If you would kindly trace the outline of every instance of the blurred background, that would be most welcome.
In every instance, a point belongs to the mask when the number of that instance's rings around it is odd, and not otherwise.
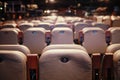
[[[25,18],[29,17],[33,17],[47,15],[63,15],[78,16],[91,15],[97,14],[98,15],[109,15],[113,14],[118,15],[120,14],[120,9],[119,11],[120,5],[120,4],[119,0],[1,0],[0,3],[0,20],[13,19]],[[55,14],[50,14],[53,13]]]

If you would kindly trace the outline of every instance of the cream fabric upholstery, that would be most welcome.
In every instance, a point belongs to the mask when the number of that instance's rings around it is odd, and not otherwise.
[[[3,24],[2,28],[16,28],[17,24],[15,23],[7,23]]]
[[[18,31],[16,29],[12,28],[4,28],[6,29],[1,29],[0,32],[0,44],[18,44]]]
[[[75,36],[74,34],[74,39],[78,39],[79,34],[80,30],[81,30],[86,27],[92,27],[92,25],[87,23],[80,22],[76,22],[78,23],[75,23],[74,28]]]
[[[75,44],[53,44],[52,46],[52,44],[48,46],[43,49],[43,53],[44,52],[48,50],[57,49],[79,49],[87,52],[87,51],[83,46]]]
[[[5,51],[7,50],[3,51],[5,50],[0,50],[0,80],[27,80],[26,69],[26,63],[27,59],[25,55],[21,52],[17,51]]]
[[[56,21],[56,23],[65,23],[65,20],[63,16],[57,16]]]
[[[120,18],[118,19],[116,19],[112,21],[112,27],[120,27]]]
[[[56,27],[69,27],[70,29],[70,25],[67,25],[69,24],[62,22],[58,22],[60,23],[56,23],[55,26]]]
[[[13,30],[17,30],[15,31],[20,32],[20,29],[16,28],[3,28],[0,30],[8,30],[6,31]]]
[[[30,28],[28,29],[23,33],[24,37],[23,36],[24,41],[23,39],[23,45],[27,46],[30,50],[32,54],[41,54],[41,52],[46,45],[45,40],[45,29],[43,28]]]
[[[32,19],[34,20],[29,21],[34,24],[34,26],[38,25],[41,21],[40,20],[36,20]]]
[[[120,28],[115,28],[110,30],[111,32],[111,44],[120,43]]]
[[[30,51],[26,46],[22,45],[0,45],[0,50],[16,50],[21,52],[25,54],[25,55],[30,54]]]
[[[95,16],[97,20],[97,22],[101,22],[100,23],[103,21],[103,17],[105,16]]]
[[[41,27],[47,30],[48,30],[52,29],[50,28],[50,24],[48,23],[42,22],[35,26],[36,27]]]
[[[112,44],[108,46],[106,52],[109,53],[113,53],[118,50],[120,49],[120,44]]]
[[[3,23],[5,24],[15,24],[17,22],[14,20],[8,20]]]
[[[116,51],[113,56],[114,64],[114,68],[115,80],[120,80],[120,69],[119,71],[120,67],[120,49]]]
[[[23,23],[27,23],[29,21],[25,20],[18,20],[16,21],[17,25],[19,25]]]
[[[116,28],[116,29],[120,28],[120,27],[111,27],[107,29],[109,30],[107,31],[110,31]]]
[[[106,52],[107,44],[105,38],[105,34],[104,30],[103,30],[100,28],[85,28],[83,29],[84,39],[83,46],[86,48],[89,54],[96,53],[105,53]]]
[[[92,24],[94,21],[90,19],[87,19],[83,21],[85,23]]]
[[[39,78],[40,76],[39,80],[66,80],[92,80],[92,64],[91,59],[88,54],[87,52],[86,54],[86,52],[82,50],[72,49],[52,49],[54,50],[49,50],[43,53],[40,58],[39,61]]]
[[[103,16],[103,21],[102,22],[107,25],[111,26],[111,16],[107,15],[108,16]]]
[[[109,26],[103,23],[95,23],[91,24],[95,27],[98,27],[104,30],[106,30],[110,27]]]
[[[51,44],[73,44],[74,43],[73,40],[73,32],[70,28],[64,27],[59,28],[61,27],[57,28],[59,27],[55,28],[52,30]]]
[[[21,31],[25,31],[26,30],[29,28],[33,27],[35,25],[32,23],[24,22],[26,23],[20,23],[22,24],[18,25],[18,27]]]

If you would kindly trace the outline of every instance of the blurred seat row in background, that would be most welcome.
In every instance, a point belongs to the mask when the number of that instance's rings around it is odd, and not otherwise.
[[[33,53],[35,53],[42,54],[40,53],[45,46],[52,44],[77,44],[81,45],[86,48],[89,53],[99,52],[104,53],[107,47],[112,44],[120,43],[120,27],[112,27],[105,31],[100,28],[96,27],[92,28],[91,27],[87,27],[81,30],[77,33],[78,35],[76,38],[73,31],[72,30],[72,29],[65,27],[57,27],[50,31],[47,31],[43,28],[30,28],[23,32],[16,28],[5,28],[0,30],[0,44],[18,44],[27,46],[31,51]]]

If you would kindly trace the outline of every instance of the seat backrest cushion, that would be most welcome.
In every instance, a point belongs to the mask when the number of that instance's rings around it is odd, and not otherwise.
[[[83,51],[84,50],[68,49],[69,50],[63,49],[52,49],[54,50],[49,50],[43,53],[42,54],[39,60],[39,74],[40,78],[39,80],[43,79],[44,80],[84,80],[84,79],[88,80],[92,80],[92,67],[91,60],[87,52]]]
[[[85,28],[83,29],[84,39],[83,46],[87,49],[88,53],[105,53],[107,46],[106,39],[105,38],[105,34],[104,30],[103,30],[100,28]]]
[[[27,46],[30,50],[32,54],[41,54],[41,52],[46,45],[45,40],[45,29],[43,28],[30,28],[26,30],[23,34],[24,38],[23,36],[23,45]]]
[[[25,55],[21,52],[17,51],[12,51],[0,50],[0,80],[26,80],[27,79],[26,74],[26,63],[27,59]]]
[[[73,33],[72,29],[65,27],[66,28],[60,27],[62,28],[54,28],[52,31],[52,35],[51,44],[73,44],[74,43],[73,40]]]

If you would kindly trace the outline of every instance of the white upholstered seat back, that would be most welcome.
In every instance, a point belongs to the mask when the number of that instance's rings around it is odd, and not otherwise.
[[[26,76],[27,71],[26,73],[27,70],[26,65],[27,58],[26,57],[22,52],[18,51],[12,51],[0,50],[0,80],[27,80],[27,74]]]
[[[45,29],[43,28],[30,28],[26,30],[23,34],[23,45],[27,46],[30,50],[32,54],[41,54],[42,49],[46,46],[45,39]]]
[[[87,49],[88,53],[105,53],[107,46],[105,37],[105,33],[104,30],[103,30],[100,28],[84,28],[83,31],[84,37],[83,46]]]
[[[18,33],[19,33],[16,29],[12,28],[4,28],[6,29],[1,29],[0,32],[0,44],[18,44]]]
[[[73,33],[72,29],[65,27],[61,27],[63,28],[54,28],[52,31],[51,44],[73,44],[74,43],[73,40]]]
[[[92,65],[91,60],[89,56],[86,52],[82,50],[72,49],[52,49],[54,50],[49,50],[43,53],[40,58],[39,61],[39,78],[40,76],[39,80],[43,79],[44,80],[84,80],[84,79],[88,80],[92,80]]]

